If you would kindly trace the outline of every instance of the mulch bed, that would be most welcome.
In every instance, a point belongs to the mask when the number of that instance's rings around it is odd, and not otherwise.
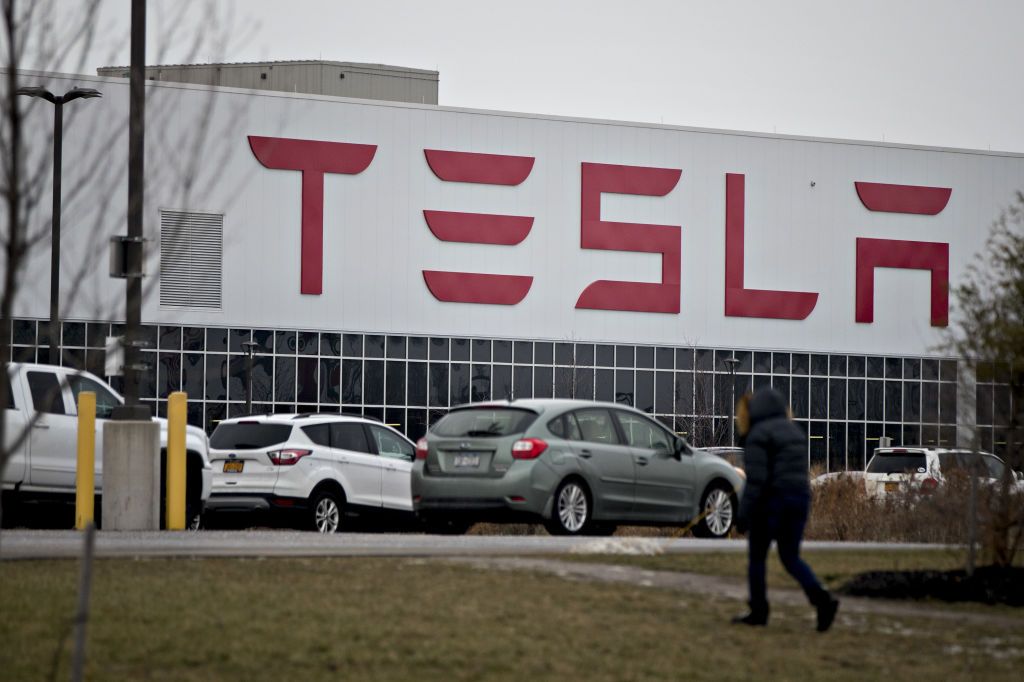
[[[1024,567],[1001,567],[988,566],[977,568],[969,578],[964,570],[944,571],[927,570],[909,571],[875,571],[859,574],[842,586],[839,592],[852,596],[892,599],[936,599],[949,602],[976,602],[1024,607]]]

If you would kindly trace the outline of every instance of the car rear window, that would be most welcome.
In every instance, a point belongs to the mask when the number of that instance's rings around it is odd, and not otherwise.
[[[431,430],[434,434],[444,437],[501,437],[521,433],[537,418],[537,414],[527,410],[510,408],[474,408],[450,412],[434,425]]]
[[[909,472],[915,473],[920,469],[926,469],[926,459],[924,453],[910,453],[880,452],[875,454],[869,463],[867,469],[868,473],[888,474]]]
[[[211,448],[220,450],[231,449],[243,450],[264,448],[285,442],[291,434],[292,424],[273,424],[254,422],[235,422],[233,423],[222,423],[217,426],[210,439]]]

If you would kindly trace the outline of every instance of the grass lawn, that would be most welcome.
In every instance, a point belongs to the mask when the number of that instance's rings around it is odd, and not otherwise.
[[[485,570],[428,559],[303,559],[103,560],[96,563],[89,637],[87,677],[94,680],[479,680],[494,679],[669,680],[812,679],[816,680],[915,679],[1018,679],[1024,656],[1024,629],[842,614],[832,633],[814,634],[809,610],[778,608],[768,629],[741,629],[726,622],[742,605],[733,601],[647,588],[571,581],[548,575]],[[72,561],[0,562],[0,680],[48,679],[55,651],[74,611],[78,564]],[[696,557],[652,557],[680,569],[688,562],[726,562],[715,554]],[[67,679],[70,641],[60,659],[57,679]]]

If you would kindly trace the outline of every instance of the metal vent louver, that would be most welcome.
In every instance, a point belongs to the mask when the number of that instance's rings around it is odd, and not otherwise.
[[[223,214],[217,214],[160,210],[160,306],[182,307],[220,310],[222,305],[223,229]]]

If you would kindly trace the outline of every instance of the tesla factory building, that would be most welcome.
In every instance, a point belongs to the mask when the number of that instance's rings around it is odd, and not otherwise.
[[[942,345],[956,316],[949,293],[982,248],[991,225],[1024,185],[1024,156],[1009,154],[449,108],[429,103],[437,73],[409,70],[411,102],[346,98],[313,88],[246,89],[160,80],[151,72],[147,84],[146,179],[145,400],[161,415],[171,391],[188,392],[190,421],[212,429],[220,419],[245,414],[248,342],[254,343],[253,408],[256,412],[356,412],[383,419],[416,438],[450,406],[473,401],[555,396],[625,402],[650,413],[699,446],[729,443],[730,404],[745,391],[772,385],[785,394],[809,438],[809,464],[830,470],[859,469],[883,436],[898,444],[956,445],[977,429],[984,448],[999,452],[1009,399],[997,372],[958,381],[958,363]],[[124,281],[107,276],[109,238],[126,233],[128,80],[124,78],[23,73],[20,82],[62,92],[75,86],[97,88],[103,97],[65,106],[60,362],[104,374],[106,337],[119,334],[124,314]],[[12,339],[17,359],[48,359],[49,243],[43,242],[23,271]],[[50,153],[52,113],[43,101],[26,108],[27,149],[40,164]],[[32,218],[47,235],[50,216],[40,209]],[[330,62],[339,75],[355,65]]]

